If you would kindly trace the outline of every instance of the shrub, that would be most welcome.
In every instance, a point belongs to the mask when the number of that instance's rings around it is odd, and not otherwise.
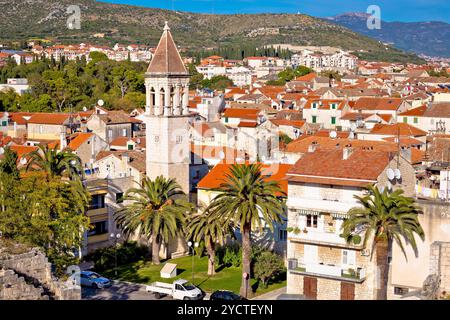
[[[117,254],[117,264],[119,265],[126,264],[138,261],[145,258],[149,251],[147,247],[142,245],[138,245],[137,242],[125,242],[125,243],[118,245],[117,249],[113,247],[99,249],[90,255],[86,257],[86,260],[90,260],[94,262],[95,269],[98,271],[102,271],[114,268],[116,261],[116,252]]]
[[[270,251],[264,251],[257,257],[254,266],[254,277],[260,280],[263,284],[263,286],[267,288],[268,282],[275,277],[284,270],[284,266],[282,258],[278,255]]]

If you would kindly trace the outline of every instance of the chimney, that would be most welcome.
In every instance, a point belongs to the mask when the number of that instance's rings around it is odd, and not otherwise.
[[[412,155],[411,148],[404,148],[406,149],[401,149],[400,151],[400,155],[406,160],[410,163],[412,162]]]
[[[67,147],[67,140],[66,133],[66,129],[63,125],[60,135],[60,149],[61,151]]]
[[[123,155],[122,153],[122,159],[124,163],[128,164],[130,162],[130,158],[128,153],[124,153]]]
[[[317,142],[313,142],[310,146],[309,144],[308,151],[308,153],[311,153],[315,152],[316,148],[317,150],[318,144]]]
[[[353,148],[351,146],[347,146],[343,148],[343,160],[348,160],[351,155],[353,152]]]

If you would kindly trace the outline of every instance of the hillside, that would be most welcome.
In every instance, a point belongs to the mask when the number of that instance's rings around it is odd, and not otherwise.
[[[443,22],[411,22],[407,23],[403,22],[389,22],[381,21],[381,30],[369,30],[366,25],[367,21],[367,15],[362,13],[348,13],[327,19],[331,21],[364,35],[392,44],[400,49],[430,56],[446,57],[450,57],[450,24]]]
[[[181,46],[197,49],[230,45],[249,44],[260,45],[278,43],[289,43],[297,45],[326,45],[338,47],[348,50],[366,50],[366,53],[355,53],[363,57],[393,61],[423,62],[414,55],[406,54],[394,48],[388,48],[374,40],[324,20],[304,15],[292,14],[215,15],[179,12],[157,9],[97,2],[93,0],[11,0],[0,3],[0,41],[17,40],[25,40],[33,37],[49,39],[60,43],[89,42],[112,44],[117,42],[126,43],[139,43],[156,45],[165,20],[169,20],[176,42]],[[69,30],[66,26],[67,17],[66,8],[74,3],[81,7],[81,30]],[[104,38],[95,38],[94,34],[104,34]]]

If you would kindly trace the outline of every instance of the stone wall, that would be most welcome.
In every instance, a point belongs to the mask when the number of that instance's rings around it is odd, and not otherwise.
[[[450,242],[441,242],[437,241],[431,244],[430,261],[430,274],[440,276],[440,292],[444,291],[449,294],[450,290]]]
[[[0,251],[0,270],[3,270],[0,274],[0,290],[6,299],[14,297],[17,299],[26,299],[34,297],[35,300],[40,294],[56,300],[81,300],[81,288],[67,281],[62,281],[53,276],[51,272],[51,265],[48,261],[47,257],[38,249],[34,248],[24,253],[18,254],[12,254]],[[25,290],[22,295],[19,294],[21,289]]]
[[[43,288],[35,287],[33,285],[26,283],[24,277],[19,277],[14,271],[10,270],[0,270],[0,300],[48,300],[49,298],[44,292]]]

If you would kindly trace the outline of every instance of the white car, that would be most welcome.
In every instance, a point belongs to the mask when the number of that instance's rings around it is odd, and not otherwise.
[[[77,285],[81,285],[82,286],[95,288],[97,289],[106,288],[110,287],[112,284],[111,280],[107,279],[108,278],[103,277],[97,273],[90,271],[82,271],[82,272],[76,275],[75,277]]]

